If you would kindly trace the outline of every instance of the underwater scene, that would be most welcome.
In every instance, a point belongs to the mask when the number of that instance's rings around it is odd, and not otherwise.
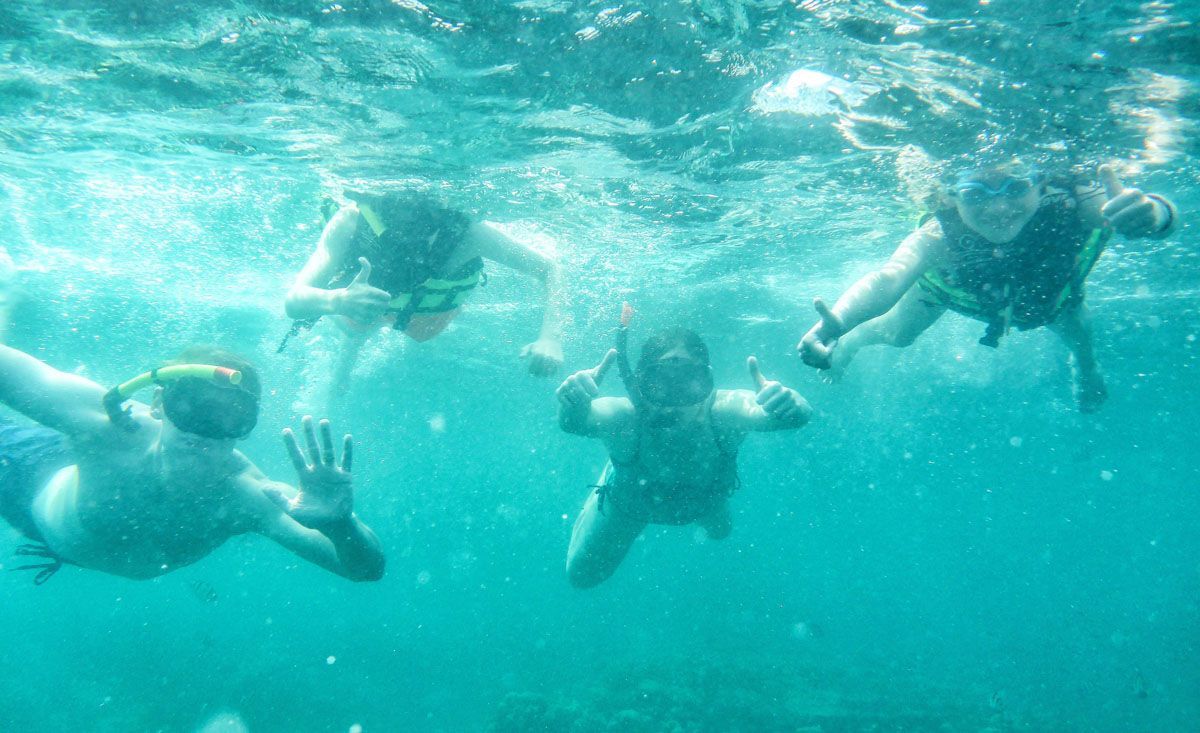
[[[1200,732],[1200,208],[1200,2],[1176,1],[889,0],[16,0],[0,13],[0,731],[660,733],[1059,732]]]

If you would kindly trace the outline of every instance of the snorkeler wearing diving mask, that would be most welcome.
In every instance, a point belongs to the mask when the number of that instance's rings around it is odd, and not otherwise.
[[[727,537],[732,528],[728,499],[738,487],[737,452],[747,433],[797,429],[808,422],[812,410],[800,394],[764,377],[754,357],[748,358],[748,368],[756,390],[715,390],[707,347],[697,334],[685,329],[670,329],[654,335],[644,343],[636,369],[630,369],[625,352],[629,311],[625,311],[616,349],[610,350],[598,366],[571,374],[558,389],[560,427],[566,432],[602,440],[611,458],[576,520],[567,556],[567,576],[575,587],[588,588],[605,581],[616,569],[647,524],[700,525],[712,540]],[[617,364],[630,397],[601,397],[598,389],[612,365]]]
[[[918,230],[910,234],[882,267],[857,281],[830,308],[819,298],[813,302],[820,317],[796,347],[807,364],[839,375],[861,347],[878,344],[907,347],[948,309],[986,323],[980,343],[994,348],[1012,327],[1023,330],[1047,326],[1061,338],[1072,354],[1077,406],[1081,412],[1095,412],[1108,396],[1094,352],[1090,320],[1084,301],[1084,282],[1114,232],[1129,238],[1164,238],[1179,226],[1177,208],[1164,197],[1124,186],[1111,166],[1100,166],[1097,180],[1075,175],[1053,176],[1016,158],[993,157],[991,161],[976,161],[949,175]]]
[[[284,443],[299,477],[297,488],[270,479],[234,447],[257,425],[261,390],[256,370],[246,360],[220,348],[200,346],[183,351],[177,359],[107,391],[83,377],[55,369],[26,353],[0,345],[0,402],[41,424],[30,427],[0,420],[0,515],[31,540],[17,554],[38,559],[24,568],[37,570],[36,583],[46,582],[64,562],[137,580],[156,577],[200,560],[233,536],[249,533],[264,535],[306,560],[351,580],[376,580],[382,576],[385,561],[377,538],[353,513],[350,435],[344,437],[341,460],[336,460],[330,424],[321,420],[319,441],[310,416],[301,421],[309,454],[305,456],[291,430],[284,430]],[[135,391],[154,385],[152,404],[128,403]]]

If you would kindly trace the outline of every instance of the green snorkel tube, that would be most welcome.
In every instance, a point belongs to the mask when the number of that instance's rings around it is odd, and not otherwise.
[[[628,302],[623,302],[620,323],[615,336],[615,345],[617,352],[617,360],[618,372],[625,387],[629,398],[635,409],[639,409],[643,402],[642,395],[628,358],[628,328],[635,312]]]
[[[134,431],[139,427],[132,417],[132,409],[124,405],[136,392],[153,384],[163,386],[187,378],[195,378],[210,382],[218,387],[235,387],[242,382],[242,372],[225,367],[201,364],[179,364],[161,367],[139,375],[109,390],[103,397],[103,405],[112,423],[130,432]]]

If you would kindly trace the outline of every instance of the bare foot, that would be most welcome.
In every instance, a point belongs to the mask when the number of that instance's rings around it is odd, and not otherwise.
[[[1093,370],[1086,373],[1080,373],[1076,375],[1075,394],[1079,411],[1086,414],[1096,413],[1107,399],[1107,391],[1103,377],[1099,370]]]

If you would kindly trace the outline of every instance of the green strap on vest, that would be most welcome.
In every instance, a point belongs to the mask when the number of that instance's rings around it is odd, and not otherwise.
[[[389,303],[388,312],[396,315],[392,326],[397,330],[403,330],[407,328],[413,316],[420,314],[441,313],[452,311],[462,306],[478,286],[485,285],[487,281],[482,258],[477,257],[466,263],[450,278],[428,278],[411,292],[397,294]],[[359,202],[357,210],[378,238],[387,230],[387,226],[370,206]],[[317,319],[294,320],[292,326],[280,344],[276,353],[282,352],[290,338],[298,334],[302,329],[312,327]],[[328,223],[340,207],[333,199],[327,198],[321,202],[320,210],[324,222]]]
[[[390,301],[388,311],[395,313],[394,328],[401,331],[407,328],[413,316],[419,314],[443,313],[455,310],[463,304],[477,287],[486,284],[482,258],[477,257],[464,265],[458,272],[464,274],[457,279],[429,278],[415,288],[413,292],[399,294]]]
[[[1010,298],[1006,308],[999,312],[986,308],[972,291],[947,283],[945,272],[935,268],[924,272],[917,282],[921,288],[932,295],[945,306],[964,315],[989,323],[988,332],[979,340],[982,344],[994,347],[998,345],[999,338],[1010,330],[1013,304]],[[1046,316],[1046,323],[1052,322],[1079,291],[1084,281],[1098,260],[1112,235],[1112,229],[1106,227],[1093,229],[1076,256],[1071,276],[1059,292]],[[924,213],[918,222],[922,225],[935,215],[931,213]]]
[[[387,231],[387,227],[375,211],[369,206],[359,202],[358,207],[359,213],[371,228],[377,238],[381,236]]]
[[[425,281],[411,293],[403,293],[393,298],[389,304],[389,311],[402,311],[408,308],[410,304],[416,301],[414,313],[434,313],[450,311],[458,307],[469,298],[471,291],[487,281],[481,262],[476,266],[472,266],[467,275],[458,279],[431,278]]]

